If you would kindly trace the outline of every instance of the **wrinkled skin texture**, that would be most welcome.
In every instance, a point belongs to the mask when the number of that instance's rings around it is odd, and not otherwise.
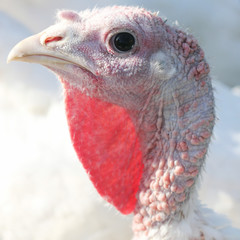
[[[9,58],[15,60],[35,62],[45,65],[58,75],[65,89],[66,112],[72,141],[79,158],[96,188],[102,196],[124,214],[134,213],[133,230],[135,235],[133,239],[158,239],[171,240],[182,239],[191,240],[224,239],[219,231],[208,224],[201,212],[195,191],[197,180],[205,159],[215,119],[213,94],[208,65],[205,60],[203,51],[193,37],[164,23],[160,17],[143,9],[128,7],[113,7],[81,12],[59,11],[56,24],[24,42],[34,41],[34,45],[29,47],[23,42],[14,49]],[[135,38],[135,44],[131,50],[126,52],[117,52],[112,43],[112,37],[119,32],[130,32]]]

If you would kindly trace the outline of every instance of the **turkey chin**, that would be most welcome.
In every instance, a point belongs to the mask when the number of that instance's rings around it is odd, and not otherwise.
[[[86,69],[76,65],[70,64],[66,64],[64,68],[60,66],[44,66],[46,67],[55,73],[64,87],[64,91],[68,91],[71,88],[77,89],[82,93],[83,93],[88,96],[97,96],[97,88],[99,84],[100,86],[101,79],[97,77],[91,72]]]

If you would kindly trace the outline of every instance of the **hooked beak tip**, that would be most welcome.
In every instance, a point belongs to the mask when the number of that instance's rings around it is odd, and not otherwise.
[[[13,61],[19,61],[19,59],[23,57],[23,54],[16,54],[15,49],[14,47],[10,52],[7,58],[7,63],[9,63]]]
[[[10,52],[7,58],[7,63],[14,61],[26,61],[26,59],[24,57],[36,51],[42,46],[39,45],[41,45],[39,40],[40,36],[41,35],[37,34],[32,36],[31,36],[21,41],[13,47],[13,48]]]

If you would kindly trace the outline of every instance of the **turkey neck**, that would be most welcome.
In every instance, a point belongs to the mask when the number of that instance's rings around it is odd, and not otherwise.
[[[179,221],[188,213],[182,210],[189,200],[205,158],[209,143],[214,123],[214,106],[212,88],[210,78],[206,76],[198,80],[188,80],[187,78],[179,76],[176,80],[172,79],[161,85],[158,92],[149,94],[149,98],[142,109],[136,117],[135,113],[133,117],[140,140],[143,154],[143,159],[144,169],[137,197],[137,204],[134,213],[133,229],[136,235],[148,234],[150,229],[161,227],[161,224],[174,220]],[[171,81],[176,81],[176,84]]]

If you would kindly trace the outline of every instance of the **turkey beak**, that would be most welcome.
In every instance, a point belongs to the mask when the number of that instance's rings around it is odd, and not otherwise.
[[[71,64],[82,68],[87,70],[91,72],[91,68],[88,65],[84,58],[80,56],[77,60],[74,58],[67,55],[69,54],[64,54],[64,51],[60,52],[56,50],[56,44],[61,43],[60,41],[65,39],[60,36],[46,36],[45,32],[41,32],[41,33],[31,36],[23,40],[16,45],[10,52],[7,59],[7,63],[14,61],[19,61],[33,63],[37,63],[41,64],[45,66],[58,68],[63,69],[64,65]]]
[[[7,63],[11,62],[12,61],[19,61],[33,63],[38,63],[46,66],[50,66],[69,63],[72,60],[67,59],[67,57],[53,50],[46,45],[47,38],[46,40],[45,38],[43,42],[42,39],[43,33],[43,32],[29,37],[23,40],[16,45],[10,52],[7,59]]]
[[[40,43],[40,34],[36,34],[23,40],[16,45],[10,52],[7,59],[7,63],[11,62],[12,61],[34,62],[35,62],[33,56],[38,53],[39,55],[39,52],[42,52],[42,47]]]
[[[54,60],[59,60],[55,62],[60,62],[60,59],[57,59],[56,52],[53,51],[47,48],[42,44],[41,43],[41,37],[43,33],[39,33],[39,34],[34,35],[25,39],[20,42],[13,48],[9,54],[7,59],[7,63],[11,62],[12,61],[17,61],[33,63],[38,63],[46,65],[52,64]]]

